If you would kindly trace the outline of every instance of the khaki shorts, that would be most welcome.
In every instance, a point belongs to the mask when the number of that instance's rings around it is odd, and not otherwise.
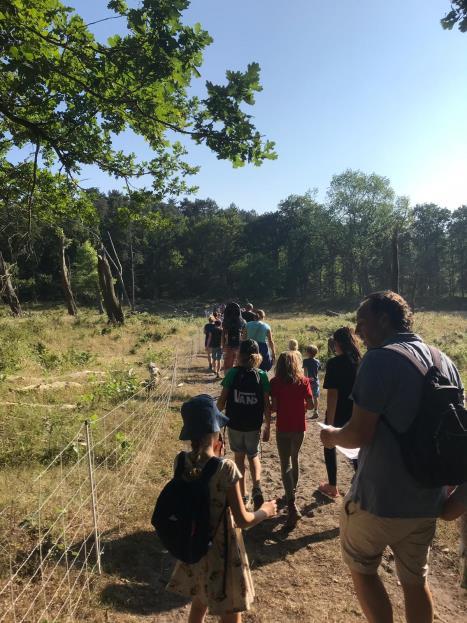
[[[428,562],[431,543],[435,534],[436,518],[386,518],[377,516],[361,509],[359,504],[346,498],[341,512],[340,527],[340,539],[344,562],[348,565],[351,570],[364,574],[376,574],[386,547],[390,547],[394,554],[397,574],[402,584],[424,584],[428,573]]]
[[[235,453],[245,454],[251,459],[256,457],[260,450],[260,442],[261,430],[243,432],[228,428],[228,432],[230,449]]]

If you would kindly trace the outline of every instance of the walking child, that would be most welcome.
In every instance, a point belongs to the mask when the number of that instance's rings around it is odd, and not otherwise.
[[[211,331],[209,335],[207,345],[211,352],[213,371],[218,379],[220,376],[220,369],[222,357],[222,349],[221,345],[222,335],[221,321],[217,319],[214,323],[214,327]]]
[[[208,323],[206,323],[203,329],[203,332],[205,336],[205,349],[207,356],[209,369],[211,372],[213,368],[212,363],[211,350],[208,344],[209,339],[211,333],[214,328],[215,324],[215,318],[212,314],[208,318]]]
[[[271,382],[272,410],[277,412],[276,431],[276,440],[280,461],[282,478],[288,511],[287,525],[293,528],[302,516],[296,504],[296,492],[299,479],[299,453],[304,440],[306,428],[306,411],[314,406],[313,396],[309,380],[303,373],[301,360],[298,351],[289,351],[281,353],[277,361],[274,377]]]
[[[318,349],[315,345],[309,345],[306,349],[307,358],[303,360],[303,365],[305,376],[310,379],[314,400],[314,411],[311,419],[317,419],[319,415],[319,405],[320,385],[318,372],[321,367],[320,359],[317,359]]]
[[[265,502],[254,514],[245,509],[239,487],[241,476],[237,467],[231,460],[219,458],[223,456],[223,440],[220,432],[229,420],[218,410],[212,397],[207,395],[198,395],[182,405],[183,426],[179,439],[191,442],[191,452],[181,452],[175,459],[175,475],[186,482],[192,482],[203,477],[203,471],[207,469],[212,473],[208,481],[208,495],[202,499],[207,500],[209,508],[199,509],[207,514],[211,539],[206,554],[197,562],[190,564],[178,560],[166,589],[192,599],[189,623],[203,623],[207,612],[220,618],[223,623],[241,623],[241,612],[249,610],[254,598],[254,590],[242,536],[241,529],[249,528],[276,514],[276,505],[275,501]],[[180,474],[180,463],[183,467]]]
[[[289,351],[297,353],[297,355],[300,361],[301,366],[303,362],[303,358],[301,353],[299,349],[299,345],[297,340],[293,339],[291,339],[290,338],[288,348],[289,346]]]
[[[242,477],[240,488],[244,503],[248,503],[245,481],[245,459],[248,459],[252,484],[252,498],[255,510],[261,507],[264,500],[261,487],[261,465],[259,455],[262,423],[266,419],[266,424],[263,440],[269,441],[270,405],[270,386],[267,373],[259,368],[262,359],[259,351],[258,344],[253,340],[248,339],[241,343],[239,353],[238,365],[230,370],[225,376],[222,382],[223,389],[217,405],[220,410],[226,409],[226,414],[229,419],[228,430],[230,447],[234,453],[236,464]]]

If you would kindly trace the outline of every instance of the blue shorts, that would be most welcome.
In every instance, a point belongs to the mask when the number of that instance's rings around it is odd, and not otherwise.
[[[216,348],[212,348],[211,350],[212,358],[214,361],[221,361],[222,357],[222,348],[220,347]]]
[[[316,398],[318,398],[320,394],[320,384],[318,379],[311,379],[310,378],[313,395]]]
[[[235,453],[239,453],[246,454],[248,458],[254,458],[258,455],[260,448],[260,440],[261,430],[243,432],[228,428],[228,432],[230,449]]]

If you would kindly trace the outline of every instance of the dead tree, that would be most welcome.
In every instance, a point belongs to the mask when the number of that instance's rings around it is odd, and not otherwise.
[[[106,252],[104,247],[102,246],[98,255],[98,271],[99,283],[102,295],[105,310],[107,314],[109,322],[124,324],[124,316],[122,308],[115,291],[113,278],[110,266],[108,261]]]
[[[0,252],[0,294],[4,302],[8,304],[14,316],[20,316],[22,312],[21,306],[12,283],[10,269],[8,265],[4,260],[2,253]]]
[[[69,316],[76,316],[78,312],[71,286],[70,277],[70,273],[67,265],[65,252],[70,243],[66,238],[62,230],[58,233],[60,249],[60,261],[61,279],[62,287]]]

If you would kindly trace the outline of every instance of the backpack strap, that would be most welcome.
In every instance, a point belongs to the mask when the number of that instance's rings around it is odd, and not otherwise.
[[[185,467],[185,452],[182,451],[177,455],[175,463],[174,476],[175,479],[179,479],[182,477]]]
[[[410,351],[399,344],[391,344],[383,347],[384,350],[390,350],[401,355],[409,361],[420,373],[424,377],[427,373],[429,368],[423,365]]]
[[[204,466],[201,472],[200,479],[206,482],[208,482],[215,473],[223,459],[216,457],[211,457]]]
[[[440,351],[436,348],[432,346],[428,345],[432,358],[434,368],[435,366],[439,372],[442,372],[442,364]]]

